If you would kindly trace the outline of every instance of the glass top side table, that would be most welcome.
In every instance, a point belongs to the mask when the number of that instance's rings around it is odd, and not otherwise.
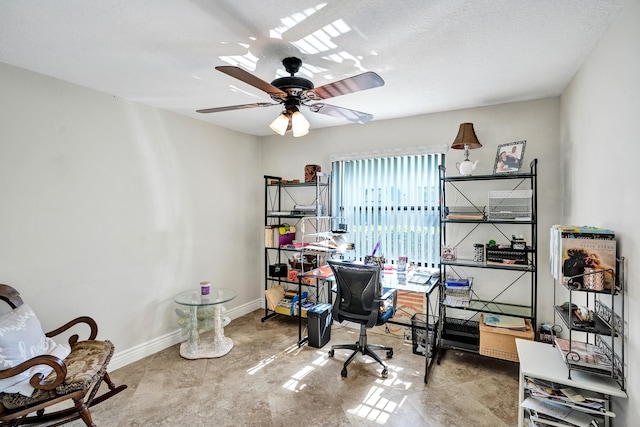
[[[186,308],[175,309],[179,319],[178,322],[183,330],[183,334],[187,335],[187,340],[180,345],[180,355],[187,359],[212,358],[220,357],[228,353],[234,347],[231,339],[224,336],[224,327],[229,323],[230,319],[223,315],[224,310],[223,303],[233,300],[237,295],[236,291],[225,288],[212,288],[209,295],[201,295],[199,289],[182,292],[174,297],[174,302]],[[200,338],[200,331],[207,331],[213,329],[213,337]]]

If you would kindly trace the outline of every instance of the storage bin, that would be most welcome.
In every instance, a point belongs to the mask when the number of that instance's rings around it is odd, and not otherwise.
[[[277,263],[275,264],[269,265],[269,276],[272,277],[287,277],[288,273],[288,269],[287,264],[281,263]]]
[[[426,315],[422,313],[416,313],[411,317],[412,331],[412,338],[413,354],[425,355],[426,349],[427,325],[425,319]],[[428,326],[428,341],[431,346],[433,343],[433,338],[437,325],[437,318],[434,316],[430,316],[431,320]]]
[[[502,328],[489,326],[484,325],[484,315],[481,315],[479,324],[480,334],[480,345],[479,352],[481,355],[517,362],[519,362],[516,346],[515,339],[519,338],[527,340],[534,340],[535,332],[532,327],[530,320],[525,320],[527,330],[523,331]]]
[[[532,190],[514,190],[510,191],[490,191],[488,201],[489,211],[487,217],[490,220],[532,220]]]
[[[486,246],[486,262],[489,263],[505,264],[528,265],[527,250],[512,249],[511,247],[503,248],[496,246]]]

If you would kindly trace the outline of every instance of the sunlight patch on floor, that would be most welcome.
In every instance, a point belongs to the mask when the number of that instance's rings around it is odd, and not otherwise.
[[[291,377],[282,387],[286,389],[291,391],[298,392],[306,387],[306,384],[300,384],[300,381],[311,372],[316,368],[307,365],[291,376]]]
[[[262,360],[255,366],[247,370],[247,372],[250,376],[255,374],[263,368],[277,359],[278,358],[274,355]]]
[[[373,386],[369,391],[361,404],[358,405],[353,409],[348,410],[347,412],[372,422],[373,421],[379,424],[385,424],[396,409],[400,406],[402,402],[398,403],[382,396],[385,390],[385,388],[377,386]],[[404,401],[405,397],[401,399]]]

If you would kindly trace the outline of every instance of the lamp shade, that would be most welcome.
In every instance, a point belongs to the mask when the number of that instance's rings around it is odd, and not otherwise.
[[[300,137],[308,134],[310,125],[306,118],[298,110],[292,114],[291,119],[291,124],[292,132],[294,137]]]
[[[283,113],[283,114],[279,115],[271,124],[270,127],[272,130],[280,135],[284,135],[289,125],[289,117]]]
[[[482,145],[478,140],[473,127],[473,123],[461,123],[460,126],[459,131],[451,147],[453,149],[465,149],[465,146],[470,149],[480,148]]]

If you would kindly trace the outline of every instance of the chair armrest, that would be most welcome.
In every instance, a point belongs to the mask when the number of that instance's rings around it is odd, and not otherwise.
[[[60,334],[61,333],[66,331],[72,327],[78,324],[85,324],[89,326],[90,330],[88,340],[93,340],[97,337],[98,329],[97,323],[90,317],[86,316],[82,316],[72,320],[68,322],[62,326],[52,331],[45,334],[46,336],[50,338]],[[78,342],[79,337],[76,333],[68,339],[70,345],[72,346]]]
[[[0,379],[9,378],[22,373],[34,366],[43,365],[47,365],[53,368],[56,376],[54,381],[50,382],[42,382],[45,377],[42,373],[37,373],[30,379],[30,383],[34,388],[44,390],[50,390],[55,388],[65,380],[67,373],[67,368],[64,362],[55,356],[47,355],[40,355],[25,361],[14,367],[0,371]]]

